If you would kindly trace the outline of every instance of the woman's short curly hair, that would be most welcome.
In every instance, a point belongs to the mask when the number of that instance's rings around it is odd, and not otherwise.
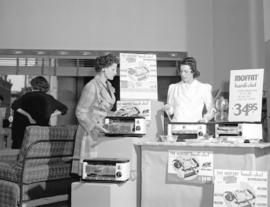
[[[36,90],[43,92],[48,92],[50,87],[49,84],[50,83],[46,80],[47,79],[41,76],[36,76],[38,77],[33,78],[30,83],[33,89]]]
[[[200,76],[200,73],[197,69],[197,62],[195,58],[193,57],[188,57],[184,58],[180,65],[181,68],[181,65],[189,65],[193,74],[194,79],[195,78]]]
[[[108,67],[109,67],[115,63],[115,64],[119,64],[119,59],[115,56],[111,54],[106,54],[108,55],[101,56],[96,58],[96,62],[95,67],[96,72],[101,72],[102,69]]]

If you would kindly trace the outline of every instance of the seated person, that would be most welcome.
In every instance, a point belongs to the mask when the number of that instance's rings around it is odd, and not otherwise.
[[[14,111],[14,115],[12,125],[12,148],[17,149],[21,148],[22,143],[24,135],[25,128],[30,125],[49,126],[50,117],[54,114],[60,114],[64,115],[67,111],[67,106],[57,100],[52,96],[46,93],[49,91],[49,83],[43,76],[39,76],[32,79],[30,83],[32,88],[32,91],[26,93],[17,99],[13,102],[11,107]]]

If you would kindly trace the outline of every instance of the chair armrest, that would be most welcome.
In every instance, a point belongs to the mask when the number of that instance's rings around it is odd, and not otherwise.
[[[20,151],[21,150],[13,149],[6,149],[4,150],[0,150],[0,162],[12,161],[16,161],[19,153]]]

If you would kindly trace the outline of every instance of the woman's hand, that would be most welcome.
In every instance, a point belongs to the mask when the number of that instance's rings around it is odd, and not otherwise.
[[[164,111],[168,113],[170,112],[172,107],[171,106],[170,104],[166,104],[165,106],[164,104]]]
[[[170,122],[172,122],[172,119],[171,114],[174,114],[172,112],[173,110],[171,105],[170,104],[166,104],[165,106],[164,104],[164,110]]]
[[[29,122],[31,123],[29,124],[36,124],[37,123],[36,120],[34,120],[30,114],[21,108],[19,108],[18,107],[17,112],[23,115],[28,118]]]
[[[107,111],[107,116],[116,116],[116,111],[109,111],[108,113]]]
[[[51,117],[57,116],[62,114],[61,111],[57,110],[55,110],[54,113],[51,114]]]
[[[101,124],[97,123],[95,126],[95,128],[99,131],[104,133],[108,133],[108,129],[107,131]]]
[[[29,119],[30,124],[36,124],[37,122],[30,116],[29,118],[28,116],[28,121]]]
[[[208,121],[208,119],[204,117],[197,122],[202,123],[207,123]]]

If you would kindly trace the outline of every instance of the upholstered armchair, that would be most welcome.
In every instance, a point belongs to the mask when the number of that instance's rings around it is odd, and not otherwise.
[[[76,129],[76,126],[58,126],[52,127],[28,126],[25,132],[21,150],[4,150],[0,151],[0,207],[6,207],[29,206],[36,206],[68,200],[71,182],[71,164],[73,153]]]

